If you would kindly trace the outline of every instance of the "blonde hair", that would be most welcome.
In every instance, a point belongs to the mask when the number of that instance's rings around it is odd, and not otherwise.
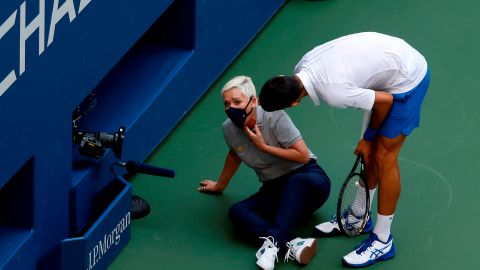
[[[239,88],[242,92],[248,99],[252,97],[256,97],[256,92],[255,87],[251,78],[250,77],[241,75],[242,76],[237,76],[228,81],[223,87],[221,91],[221,95],[223,96],[223,93],[234,88]]]

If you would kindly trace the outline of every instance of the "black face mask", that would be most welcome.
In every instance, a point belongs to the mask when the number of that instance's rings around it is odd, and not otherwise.
[[[231,121],[239,128],[243,128],[245,122],[248,115],[252,112],[254,108],[248,113],[246,112],[246,108],[247,108],[252,99],[252,97],[251,97],[245,108],[241,109],[237,108],[231,108],[233,107],[228,108],[225,112]]]

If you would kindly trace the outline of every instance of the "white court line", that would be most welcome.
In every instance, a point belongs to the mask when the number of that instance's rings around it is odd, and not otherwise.
[[[445,177],[439,172],[428,166],[413,160],[405,159],[407,158],[398,157],[399,160],[405,161],[410,163],[427,170],[437,176],[440,180],[448,189],[448,194],[449,192],[448,198],[448,202],[444,208],[431,218],[431,220],[433,220],[439,217],[451,206],[453,199],[453,190],[451,185],[447,178]]]
[[[432,173],[436,176],[437,176],[440,181],[443,185],[447,187],[448,191],[448,201],[445,207],[435,215],[431,217],[431,220],[434,220],[441,216],[444,212],[446,212],[451,205],[453,200],[453,189],[450,183],[446,177],[436,170],[426,165],[416,161],[405,158],[399,156],[398,159],[402,161],[404,161],[417,166],[426,170]],[[350,148],[354,149],[356,147],[350,144],[346,144],[348,145],[343,145],[338,147],[338,149],[345,148]]]

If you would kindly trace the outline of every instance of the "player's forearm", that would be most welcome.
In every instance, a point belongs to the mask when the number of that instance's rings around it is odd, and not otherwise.
[[[370,121],[370,127],[376,130],[380,129],[388,114],[393,103],[393,97],[392,95],[385,92],[379,91],[375,91],[375,102],[372,109],[372,113]]]

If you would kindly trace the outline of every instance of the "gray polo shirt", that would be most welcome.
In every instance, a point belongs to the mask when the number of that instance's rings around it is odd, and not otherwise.
[[[291,162],[261,151],[254,145],[242,129],[237,128],[228,118],[223,124],[224,134],[226,142],[229,146],[240,158],[245,164],[254,169],[257,175],[261,181],[265,181],[277,178],[294,170],[302,166],[302,163]],[[303,137],[293,123],[288,115],[282,110],[271,112],[266,112],[259,105],[256,108],[257,120],[257,124],[266,144],[277,147],[288,148]],[[316,156],[309,150],[311,158],[316,159]]]

